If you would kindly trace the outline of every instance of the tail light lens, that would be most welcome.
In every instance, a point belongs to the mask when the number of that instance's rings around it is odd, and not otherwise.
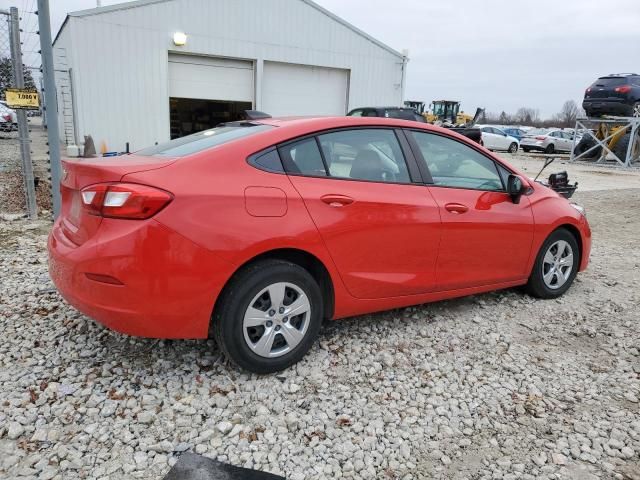
[[[83,205],[89,214],[111,218],[134,219],[147,219],[158,213],[172,201],[173,197],[169,192],[145,185],[121,183],[113,184],[97,184],[84,188],[81,192]]]
[[[5,121],[10,122],[11,122],[11,115],[9,114],[6,114],[2,115],[2,117]]]
[[[620,93],[629,93],[627,92],[631,91],[631,86],[627,85],[623,86],[617,87],[615,89],[615,92]]]
[[[547,138],[544,136],[536,136],[535,139],[538,140],[544,140]]]

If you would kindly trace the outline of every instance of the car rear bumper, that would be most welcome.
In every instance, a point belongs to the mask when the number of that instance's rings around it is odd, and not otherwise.
[[[595,99],[584,99],[582,106],[584,110],[588,112],[590,115],[595,114],[608,115],[631,116],[633,113],[633,106],[629,104],[623,99],[593,98]]]
[[[207,338],[213,305],[221,289],[232,270],[230,265],[216,258],[207,250],[153,220],[139,221],[104,219],[97,234],[81,246],[75,245],[65,236],[58,220],[54,226],[48,240],[50,276],[62,296],[75,308],[109,328],[130,335],[155,338]]]
[[[545,149],[545,147],[544,146],[536,145],[522,144],[521,142],[520,148],[524,150],[529,150],[544,151]]]
[[[547,145],[547,142],[543,140],[541,141],[533,139],[532,140],[528,139],[520,140],[520,149],[526,149],[544,151]]]

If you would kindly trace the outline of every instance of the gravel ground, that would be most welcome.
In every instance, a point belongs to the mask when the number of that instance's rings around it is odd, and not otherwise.
[[[0,430],[0,478],[162,478],[183,451],[192,451],[235,464],[283,474],[290,480],[334,478],[376,479],[590,479],[595,478],[640,479],[640,254],[638,249],[640,189],[581,193],[576,196],[587,207],[595,238],[591,265],[564,297],[555,301],[540,301],[511,290],[349,319],[329,324],[308,356],[297,366],[273,376],[248,375],[227,364],[211,341],[159,341],[128,338],[102,328],[64,303],[48,281],[45,242],[48,222],[0,221],[0,267],[3,272],[0,294]]]

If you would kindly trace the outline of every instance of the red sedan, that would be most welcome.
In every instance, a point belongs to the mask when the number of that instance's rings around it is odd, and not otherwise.
[[[254,372],[274,372],[297,362],[308,351],[319,332],[322,321],[523,285],[536,297],[553,298],[563,294],[588,262],[592,235],[582,209],[546,187],[532,181],[487,150],[457,134],[427,124],[379,118],[335,118],[273,119],[230,123],[123,157],[65,160],[62,185],[62,211],[49,237],[50,274],[61,294],[74,307],[112,329],[131,335],[162,338],[215,338],[229,359]]]

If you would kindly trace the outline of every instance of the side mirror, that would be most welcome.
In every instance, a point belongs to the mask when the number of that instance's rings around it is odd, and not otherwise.
[[[520,198],[526,189],[526,185],[522,177],[512,174],[508,176],[507,187],[507,192],[511,197],[514,204],[519,204]]]

